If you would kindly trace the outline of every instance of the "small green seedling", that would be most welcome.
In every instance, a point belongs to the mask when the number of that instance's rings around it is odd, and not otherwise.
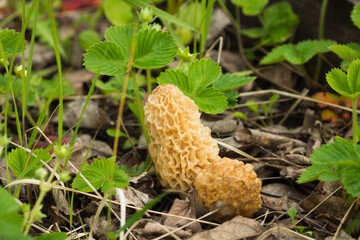
[[[307,168],[307,171],[302,174],[298,180],[299,183],[303,183],[315,180],[326,181],[341,181],[342,184],[347,192],[354,197],[360,197],[360,146],[356,143],[358,142],[357,131],[357,100],[360,95],[360,59],[352,61],[346,73],[339,69],[332,69],[326,76],[329,85],[336,91],[343,96],[351,98],[353,102],[353,138],[352,142],[338,137],[335,142],[327,144],[315,150],[310,159],[312,161],[313,165]]]
[[[311,236],[312,236],[312,231],[308,231],[304,232],[304,230],[308,227],[302,226],[296,226],[295,223],[295,218],[297,213],[297,209],[294,207],[292,207],[288,209],[287,213],[289,216],[292,222],[293,226],[298,233],[303,234],[307,234]]]

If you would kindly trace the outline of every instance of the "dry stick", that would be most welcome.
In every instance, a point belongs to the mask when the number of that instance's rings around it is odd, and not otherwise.
[[[321,205],[326,201],[339,190],[343,187],[339,187],[330,194],[316,206],[312,209],[306,214],[297,221],[294,225],[295,226],[299,223],[306,217],[314,211]]]
[[[204,58],[209,58],[210,53],[213,49],[213,47],[214,49],[216,45],[219,41],[219,48],[218,52],[217,63],[220,64],[221,57],[222,53],[223,45],[223,37],[219,37],[210,47],[206,52],[204,56]]]
[[[233,151],[246,158],[248,158],[254,161],[263,163],[265,165],[276,168],[281,169],[286,168],[283,166],[276,165],[265,163],[254,157],[248,154],[243,151],[236,148],[230,145],[225,143],[218,140],[216,140],[217,144],[218,144]]]
[[[307,236],[294,231],[284,227],[274,227],[262,233],[257,239],[258,240],[263,240],[268,239],[269,236],[274,233],[280,233],[280,232],[289,234],[296,237],[296,238],[308,240],[315,240],[314,238],[310,237]]]
[[[286,113],[286,114],[281,120],[281,121],[277,124],[282,125],[289,116],[295,109],[300,103],[303,100],[300,98],[298,98],[295,102]],[[309,91],[309,89],[304,89],[301,94],[301,96],[306,96]]]
[[[350,213],[350,211],[353,207],[355,203],[356,203],[359,198],[355,199],[345,214],[340,223],[335,234],[333,238],[333,240],[337,240],[336,239],[342,227],[345,222],[345,221]]]
[[[239,97],[243,97],[256,95],[269,94],[273,94],[277,93],[277,94],[289,97],[300,99],[307,101],[323,104],[333,107],[341,109],[347,111],[351,112],[354,111],[350,108],[342,106],[324,101],[319,100],[309,97],[299,95],[277,90],[275,89],[267,89],[269,90],[264,90],[249,92],[239,94]],[[358,113],[360,113],[360,110],[358,110]]]

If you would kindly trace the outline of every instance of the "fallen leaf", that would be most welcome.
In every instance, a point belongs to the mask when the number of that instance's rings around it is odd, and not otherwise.
[[[237,216],[230,220],[225,222],[219,226],[213,229],[201,232],[186,240],[235,240],[257,236],[259,234],[263,231],[264,227],[254,219],[242,217],[243,216]]]

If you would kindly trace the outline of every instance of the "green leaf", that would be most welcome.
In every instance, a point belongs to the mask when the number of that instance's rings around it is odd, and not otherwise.
[[[279,99],[280,95],[278,94],[273,94],[270,99],[269,102],[269,106],[271,110],[272,108],[274,103]]]
[[[285,60],[284,53],[285,52],[290,50],[294,48],[294,45],[290,44],[284,44],[286,45],[281,45],[274,48],[263,58],[261,59],[260,64],[262,65],[266,65],[275,63],[280,62]]]
[[[116,43],[120,48],[123,54],[124,58],[127,61],[129,57],[133,38],[134,30],[134,28],[132,24],[127,24],[129,25],[121,26],[112,26],[106,30],[105,35],[105,39],[112,42]]]
[[[81,48],[84,50],[88,49],[89,47],[98,42],[101,41],[101,37],[100,36],[96,31],[87,29],[81,32],[78,37],[78,40]]]
[[[116,25],[122,25],[127,24],[133,22],[134,16],[134,14],[132,8],[127,2],[119,0],[103,0],[102,2],[103,6],[104,14],[111,24]]]
[[[151,158],[149,156],[146,161],[141,163],[137,166],[130,168],[125,165],[120,165],[120,169],[124,171],[127,174],[132,177],[135,176],[137,176],[141,174],[147,170],[150,166],[152,162]]]
[[[313,40],[311,41],[315,42],[317,46],[316,47],[316,52],[319,53],[323,53],[328,52],[330,51],[330,47],[335,45],[336,43],[335,41],[331,40]]]
[[[185,95],[189,96],[191,95],[191,91],[187,77],[182,71],[176,70],[177,71],[168,69],[166,71],[161,73],[157,80],[159,84],[172,84],[178,87]]]
[[[354,25],[358,27],[359,29],[360,27],[360,4],[356,4],[358,5],[355,5],[351,13],[351,20],[353,21]]]
[[[246,104],[249,109],[257,115],[259,115],[258,106],[255,102],[254,100],[249,100],[245,102],[247,103]]]
[[[51,232],[53,233],[39,235],[39,236],[34,237],[33,240],[65,240],[67,238],[67,234],[63,232]]]
[[[100,42],[93,45],[88,49],[84,55],[84,65],[88,70],[96,73],[100,70],[99,74],[106,75],[121,75],[126,72],[127,62],[127,57],[124,56],[122,50],[117,44],[113,42],[108,41],[106,42]]]
[[[329,165],[313,164],[313,166],[308,167],[305,172],[303,172],[296,182],[300,183],[304,183],[313,181],[319,179],[319,176],[325,173],[325,179],[327,175],[328,176],[330,171],[332,171],[335,173],[333,170],[333,168]],[[332,181],[335,181],[339,179],[339,176],[337,179],[333,178]]]
[[[201,110],[208,113],[215,114],[221,113],[226,109],[227,103],[226,98],[222,92],[211,87],[212,88],[207,88],[204,90],[198,95],[193,97],[194,102],[199,106],[200,110]]]
[[[226,74],[222,75],[214,81],[213,86],[215,88],[221,91],[232,90],[232,89],[240,87],[256,79],[256,77],[238,76],[240,75],[232,74]]]
[[[266,5],[268,4],[268,0],[232,0],[232,3],[237,6],[242,7],[242,10],[245,15],[250,16],[256,16],[260,14],[263,10]]]
[[[286,49],[288,50],[284,52],[285,59],[292,64],[297,65],[303,64],[308,61],[314,56],[315,56],[317,49],[317,43],[313,41],[309,40],[305,41],[303,41],[299,43],[293,48]]]
[[[36,157],[32,155],[30,156],[24,149],[20,148],[16,148],[11,151],[9,155],[8,162],[9,165],[11,169],[15,174],[18,178],[30,178],[35,177],[35,171],[39,168],[43,166],[43,164],[39,161],[42,160],[46,162],[50,161],[52,157],[49,153],[44,150],[40,149],[35,149],[32,153],[38,157]]]
[[[196,60],[189,66],[188,75],[189,87],[190,85],[191,93],[192,95],[196,95],[202,92],[204,88],[208,86],[212,83],[220,76],[221,72],[221,68],[217,63],[212,61],[209,59],[206,60],[202,59],[200,60]]]
[[[342,70],[335,68],[330,71],[330,72],[326,74],[326,78],[329,85],[337,92],[341,95],[345,96],[346,97],[350,97],[351,95],[350,93],[351,91],[347,82],[347,78],[346,73],[345,74]]]
[[[350,61],[359,57],[360,57],[360,49],[356,49],[354,45],[354,44],[348,45],[350,44],[345,45],[341,44],[336,44],[338,45],[333,45],[329,47],[330,50],[336,54],[342,59]],[[356,44],[355,45],[359,46],[360,45]]]
[[[21,229],[22,225],[22,219],[21,215],[17,212],[20,208],[20,207],[16,202],[14,198],[5,190],[2,188],[0,188],[0,203],[1,201],[0,208],[0,239],[23,239],[22,237],[22,233]]]
[[[234,91],[228,90],[227,91],[223,91],[224,95],[226,98],[227,104],[227,108],[232,108],[236,106],[237,104],[237,99],[239,95],[239,93]]]
[[[101,188],[102,192],[105,193],[110,190],[110,188],[114,187],[118,187],[122,188],[128,186],[129,182],[128,177],[124,171],[120,170],[118,166],[115,162],[113,158],[109,158],[105,159],[96,159],[89,165],[85,165],[84,169],[83,169],[82,173],[87,180],[93,185],[95,189]],[[80,191],[91,192],[92,190],[79,174],[74,178],[73,187],[78,189]],[[113,180],[114,181],[110,182],[112,172],[113,174]]]
[[[21,46],[20,34],[14,30],[12,28],[11,30],[7,29],[2,29],[0,32],[0,38],[5,56],[5,58],[7,58],[20,54],[21,52],[22,47]],[[2,58],[1,52],[0,54],[0,58]]]
[[[300,21],[297,15],[293,11],[291,5],[287,2],[282,2],[273,4],[265,9],[264,14],[264,27],[270,35],[262,40],[268,44],[266,45],[273,45],[284,41],[289,38]]]
[[[159,31],[155,29],[147,30],[139,31],[136,39],[136,47],[134,59],[134,66],[138,68],[144,69],[159,68],[164,66],[168,64],[172,61],[176,54],[177,50],[177,46],[172,38],[167,32]]]
[[[258,27],[253,27],[255,28],[250,28],[241,30],[241,33],[246,36],[250,38],[259,38],[264,36],[268,33],[267,32],[265,29]]]
[[[295,207],[292,207],[288,209],[287,213],[291,219],[292,223],[294,224],[295,216],[296,218],[297,211]]]
[[[347,81],[349,86],[351,97],[352,98],[354,99],[359,97],[360,95],[360,59],[355,59],[357,60],[352,61],[348,69],[347,76]]]

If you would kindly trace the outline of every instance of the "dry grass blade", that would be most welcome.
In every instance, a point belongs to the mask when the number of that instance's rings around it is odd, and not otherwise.
[[[263,240],[268,239],[271,234],[278,233],[284,233],[286,234],[291,235],[297,239],[314,240],[315,240],[314,238],[306,236],[294,231],[284,227],[274,227],[262,233],[257,239],[258,240]]]

